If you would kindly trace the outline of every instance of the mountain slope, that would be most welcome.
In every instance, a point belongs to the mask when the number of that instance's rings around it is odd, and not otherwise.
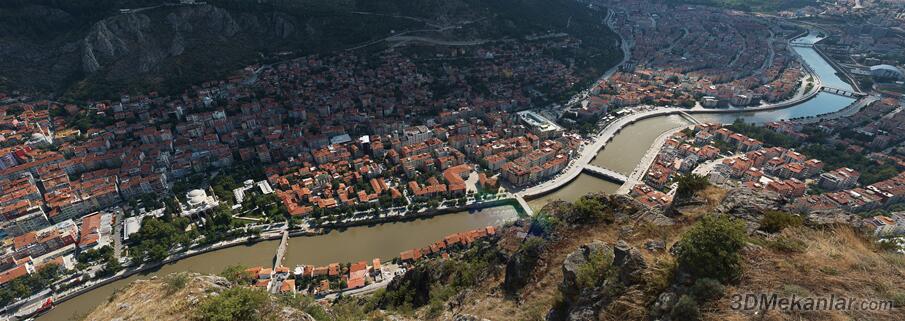
[[[589,10],[574,0],[372,0],[368,1],[284,0],[214,0],[202,5],[167,5],[164,1],[136,0],[119,2],[74,0],[70,1],[43,0],[30,2],[19,0],[0,5],[0,50],[0,84],[10,88],[66,93],[75,98],[112,98],[126,91],[135,93],[158,90],[168,93],[180,93],[186,86],[206,80],[220,79],[239,68],[257,62],[268,62],[293,56],[347,49],[404,32],[414,35],[450,40],[519,38],[534,33],[567,32],[600,49],[600,54],[613,62],[618,61],[618,39],[600,22],[604,13]],[[378,41],[376,46],[363,47],[368,50],[383,48]],[[119,13],[122,8],[133,9],[127,13]]]

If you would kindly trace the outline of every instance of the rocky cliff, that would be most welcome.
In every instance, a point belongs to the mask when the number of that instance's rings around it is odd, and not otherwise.
[[[564,21],[570,21],[571,29],[587,43],[602,44],[597,52],[618,53],[614,35],[583,7],[572,0],[421,0],[326,1],[322,0],[212,0],[202,5],[179,5],[157,0],[94,1],[74,0],[62,3],[50,0],[21,1],[15,0],[8,4],[0,3],[0,90],[7,88],[66,93],[75,98],[113,98],[124,92],[144,93],[151,89],[177,94],[188,86],[206,80],[221,79],[228,74],[254,62],[269,62],[293,56],[346,49],[403,31],[417,31],[429,36],[452,40],[515,37],[565,28]]]
[[[775,235],[752,230],[739,253],[741,278],[724,284],[710,279],[691,279],[677,262],[675,246],[703,216],[716,215],[752,223],[758,222],[767,211],[782,211],[785,202],[770,193],[708,188],[698,196],[695,205],[678,208],[668,220],[659,211],[648,209],[627,197],[596,195],[586,196],[580,206],[559,202],[548,205],[538,217],[501,229],[500,238],[482,246],[482,252],[503,256],[504,260],[480,261],[473,256],[455,257],[446,261],[426,261],[404,277],[410,286],[391,288],[377,296],[398,298],[416,294],[421,299],[400,305],[386,304],[380,306],[391,314],[406,310],[404,320],[557,320],[580,321],[605,320],[830,320],[858,319],[873,320],[904,320],[901,310],[905,305],[905,286],[896,281],[905,275],[905,261],[902,256],[880,248],[869,238],[840,218],[851,214],[834,213],[835,220],[816,222],[806,219],[806,225],[786,228]],[[746,311],[731,308],[733,294],[776,293],[781,296],[838,296],[884,300],[895,305],[895,309],[883,311]],[[479,271],[476,283],[463,287],[455,277],[430,278],[431,271],[450,271],[449,267],[463,264]],[[580,213],[582,208],[594,208],[597,214]],[[357,299],[356,304],[366,305],[370,299]]]
[[[288,300],[280,300],[259,290],[241,289],[223,277],[188,273],[177,273],[147,280],[136,281],[116,293],[105,303],[93,310],[84,320],[150,321],[155,320],[220,320],[224,317],[241,315],[246,312],[255,316],[254,320],[285,320],[314,321],[312,317]],[[205,306],[213,304],[211,300],[218,296],[230,296],[236,300],[223,300],[222,304],[216,314],[205,310]],[[260,291],[236,295],[236,290]],[[238,310],[247,310],[240,313],[234,313]]]

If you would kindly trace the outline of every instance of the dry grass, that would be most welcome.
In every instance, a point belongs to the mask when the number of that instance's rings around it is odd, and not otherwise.
[[[533,280],[519,292],[518,299],[508,298],[500,290],[503,279],[502,275],[493,280],[489,280],[481,287],[475,290],[456,312],[475,315],[495,321],[502,320],[520,321],[525,320],[542,320],[559,296],[558,286],[562,280],[561,266],[566,256],[583,244],[598,240],[612,244],[617,241],[617,234],[615,226],[602,226],[589,227],[570,233],[568,237],[549,246],[541,261],[535,271]],[[445,315],[446,319],[451,319],[451,315]]]
[[[613,320],[634,320],[643,319],[646,315],[650,287],[662,289],[671,277],[674,266],[674,259],[665,250],[677,241],[687,226],[683,225],[671,226],[658,226],[642,222],[629,222],[624,224],[631,226],[628,233],[622,232],[619,224],[590,226],[570,232],[568,237],[548,246],[548,250],[535,270],[534,277],[520,292],[517,300],[505,297],[500,289],[503,281],[503,276],[487,282],[480,288],[475,290],[455,312],[459,314],[465,313],[496,321],[512,320],[517,321],[543,320],[546,314],[558,299],[559,293],[558,287],[562,280],[561,266],[567,255],[582,245],[597,240],[612,244],[622,239],[640,250],[651,268],[645,274],[645,278],[649,284],[648,289],[628,293],[615,302],[608,312],[600,317]],[[664,250],[656,252],[645,250],[644,243],[649,240],[662,240],[667,245]],[[451,319],[452,314],[447,314],[444,319]]]
[[[730,295],[734,293],[777,293],[783,295],[839,296],[883,300],[891,300],[898,293],[905,293],[905,267],[892,256],[876,252],[872,244],[850,228],[841,227],[824,230],[816,230],[802,227],[784,231],[781,237],[802,242],[807,245],[802,252],[788,252],[762,248],[749,249],[745,256],[744,266],[746,273],[738,286],[727,291]],[[900,308],[884,312],[839,312],[770,313],[762,316],[731,311],[729,307],[730,302],[727,295],[715,305],[721,311],[707,314],[709,320],[852,320],[905,320],[905,315]]]
[[[192,303],[187,298],[203,295],[207,288],[204,283],[194,278],[187,278],[184,285],[176,289],[163,279],[149,280],[137,280],[118,293],[114,299],[99,306],[91,312],[86,320],[112,320],[116,319],[127,320],[191,320]]]
[[[728,288],[724,298],[701,307],[706,320],[765,320],[905,320],[902,306],[886,312],[827,312],[787,313],[772,311],[757,314],[732,311],[729,307],[731,294],[770,292],[785,294],[828,296],[832,294],[849,297],[891,300],[905,298],[905,257],[894,254],[878,253],[871,242],[852,229],[843,227],[821,230],[800,227],[784,231],[780,237],[794,246],[791,250],[780,247],[750,246],[743,253],[745,274],[739,284]],[[687,215],[674,226],[663,227],[639,222],[628,222],[629,230],[616,225],[588,227],[570,234],[568,238],[552,245],[536,271],[534,279],[520,293],[518,301],[504,297],[500,290],[501,278],[489,281],[481,288],[475,290],[455,312],[471,314],[492,320],[540,320],[559,298],[558,286],[562,279],[561,265],[566,255],[581,245],[596,240],[613,243],[621,239],[640,249],[648,263],[648,270],[645,274],[646,286],[642,289],[630,292],[617,300],[600,316],[602,320],[644,320],[652,300],[670,283],[675,265],[675,259],[665,251],[652,252],[644,249],[644,243],[650,240],[662,240],[667,249],[680,239],[683,232],[702,216],[712,212],[725,196],[726,190],[711,187],[698,194],[706,200],[705,204],[683,209],[683,213]],[[755,243],[766,244],[770,242],[755,237]],[[451,319],[449,312],[443,319]]]

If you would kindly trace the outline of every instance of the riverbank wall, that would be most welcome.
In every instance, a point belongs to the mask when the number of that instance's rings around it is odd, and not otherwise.
[[[247,246],[267,241],[277,240],[281,238],[280,233],[263,232],[260,236],[250,237],[244,237],[212,245],[190,249],[189,251],[175,254],[159,262],[143,264],[135,267],[127,268],[114,275],[95,281],[90,284],[69,292],[54,295],[54,305],[59,304],[108,284],[139,274],[149,272],[168,264],[200,255],[239,246]],[[521,215],[524,211],[515,199],[505,199],[474,203],[466,206],[445,208],[428,211],[414,215],[409,215],[402,217],[388,217],[380,219],[363,221],[329,226],[325,226],[314,231],[296,230],[289,230],[290,237],[308,237],[326,234],[335,229],[343,229],[352,227],[410,221],[429,218],[441,215],[465,211],[477,210],[502,206],[513,206]]]
[[[422,219],[426,219],[437,216],[447,214],[466,211],[473,211],[504,206],[512,206],[519,212],[519,216],[523,217],[524,210],[517,200],[511,198],[501,199],[488,201],[478,202],[464,206],[449,207],[440,209],[434,209],[403,216],[383,217],[372,218],[353,222],[322,225],[318,227],[325,229],[322,233],[327,233],[333,229],[343,229],[360,226],[367,226],[390,223],[401,222],[407,222]]]

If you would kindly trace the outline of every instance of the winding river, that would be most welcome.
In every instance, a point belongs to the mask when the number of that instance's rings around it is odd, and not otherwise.
[[[668,115],[641,120],[622,129],[616,137],[601,149],[591,163],[595,165],[625,174],[631,173],[659,135],[667,131],[690,125],[692,123],[677,115]],[[729,124],[740,118],[750,123],[760,123],[821,115],[836,112],[854,103],[857,99],[821,92],[814,97],[797,105],[782,109],[746,112],[740,108],[738,113],[696,113],[692,116],[701,122]],[[529,205],[536,211],[546,203],[557,199],[573,201],[588,193],[600,191],[611,193],[617,189],[618,185],[595,177],[582,174],[582,176],[548,195],[530,201]],[[836,71],[813,47],[792,47],[820,79],[824,86],[851,91],[855,90],[838,76]],[[813,32],[806,36],[796,39],[797,42],[813,44],[823,39]]]
[[[399,252],[415,248],[420,248],[437,241],[450,234],[483,227],[490,225],[499,226],[517,218],[516,209],[510,206],[502,206],[471,212],[460,212],[411,221],[390,223],[373,226],[352,227],[342,231],[335,230],[325,235],[290,238],[284,265],[292,267],[301,264],[324,265],[331,263],[342,263],[362,260],[369,261],[374,258],[380,258],[385,261],[399,256]],[[153,270],[131,276],[100,287],[61,303],[39,319],[56,321],[61,320],[79,320],[121,288],[133,281],[177,272],[188,271],[209,274],[220,273],[227,265],[266,266],[272,264],[278,240],[237,246],[198,255],[167,264]]]
[[[322,264],[363,260],[369,260],[375,257],[387,259],[397,256],[400,251],[424,246],[448,234],[490,225],[500,225],[517,217],[513,207],[497,207],[473,213],[463,212],[439,216],[428,219],[386,224],[370,227],[356,227],[319,236],[291,238],[286,259],[288,267],[298,264]],[[202,273],[218,273],[227,265],[241,264],[246,266],[265,265],[272,261],[277,241],[265,241],[246,246],[239,246],[207,253],[177,261],[154,270],[110,283],[64,302],[39,319],[44,320],[65,320],[85,315],[109,297],[118,289],[137,279],[181,271],[192,271]],[[666,131],[690,124],[680,116],[663,116],[643,120],[625,128],[596,155],[593,164],[627,174],[631,172],[656,138]],[[795,106],[779,110],[731,114],[704,113],[693,116],[704,122],[732,123],[737,117],[756,123],[818,115],[838,111],[853,103],[854,99],[822,92],[814,98]],[[529,205],[537,211],[549,201],[559,199],[572,201],[587,193],[600,191],[614,193],[620,185],[583,174],[565,186],[545,196],[531,201]],[[851,90],[851,86],[838,77],[835,70],[812,48],[793,47],[797,52],[822,80],[823,84],[835,88]],[[812,34],[797,40],[812,43],[821,40]]]

